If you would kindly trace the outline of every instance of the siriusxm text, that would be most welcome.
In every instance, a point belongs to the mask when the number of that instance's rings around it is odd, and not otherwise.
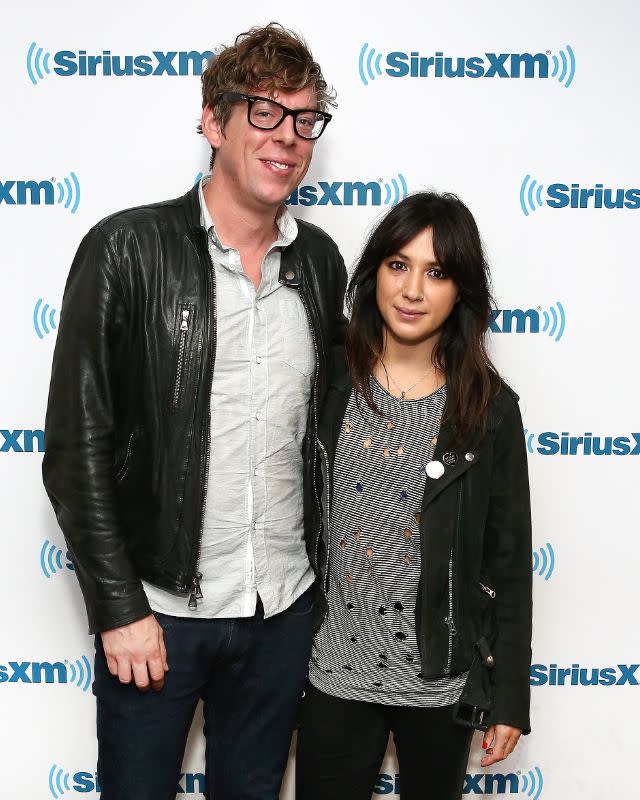
[[[206,61],[213,56],[213,51],[155,51],[133,55],[114,54],[109,50],[104,50],[98,54],[90,54],[85,50],[60,50],[53,55],[53,72],[61,77],[82,76],[126,77],[131,76],[176,76],[201,75],[206,65]]]
[[[499,53],[487,52],[482,55],[467,57],[447,56],[441,51],[436,52],[431,56],[426,56],[417,51],[408,52],[394,51],[386,55],[386,75],[397,78],[408,77],[419,78],[496,78],[505,79],[524,78],[528,79],[549,77],[549,57],[543,53]]]
[[[607,436],[595,435],[590,431],[578,436],[571,435],[567,432],[555,432],[547,431],[538,434],[536,452],[542,455],[581,456],[635,456],[640,455],[640,433],[636,432],[619,436]]]
[[[600,667],[583,667],[577,662],[565,668],[554,663],[549,665],[539,664],[532,664],[530,671],[530,686],[536,686],[587,686],[591,685],[610,686],[638,686],[639,682],[636,673],[640,667],[640,664],[618,664],[614,666]]]

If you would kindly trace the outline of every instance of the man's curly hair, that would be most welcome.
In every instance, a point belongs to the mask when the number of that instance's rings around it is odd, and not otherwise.
[[[326,110],[327,106],[335,106],[335,92],[327,85],[319,65],[314,59],[308,46],[302,37],[274,21],[263,27],[255,27],[236,36],[234,45],[225,47],[216,53],[202,75],[202,109],[208,106],[213,110],[223,130],[230,117],[233,105],[221,99],[219,95],[228,91],[243,92],[273,90],[291,92],[309,88],[313,90],[318,110]],[[215,152],[212,148],[210,168],[214,166]],[[197,132],[202,133],[202,128],[198,124]]]

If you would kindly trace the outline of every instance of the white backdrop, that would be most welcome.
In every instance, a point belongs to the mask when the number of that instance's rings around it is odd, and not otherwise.
[[[2,102],[0,181],[1,267],[0,326],[3,390],[0,396],[0,525],[4,566],[0,592],[0,729],[1,799],[95,797],[95,709],[90,687],[93,652],[80,595],[59,530],[41,485],[42,433],[55,331],[66,274],[80,238],[93,223],[116,209],[184,194],[208,163],[208,149],[195,131],[200,109],[199,60],[165,54],[211,50],[253,25],[276,19],[306,36],[328,79],[338,90],[339,107],[317,150],[294,212],[322,226],[338,241],[348,265],[353,263],[369,225],[406,191],[432,187],[457,192],[476,215],[492,264],[498,308],[492,322],[492,347],[498,367],[521,395],[533,493],[535,597],[532,735],[523,740],[510,760],[483,772],[475,746],[464,793],[552,800],[631,797],[640,673],[639,637],[635,611],[638,555],[637,490],[640,447],[636,339],[640,173],[637,153],[640,7],[634,0],[538,0],[535,4],[506,0],[348,4],[329,0],[321,4],[165,2],[111,0],[109,4],[34,1],[14,8],[11,23],[0,31],[0,83]],[[197,798],[203,790],[201,720],[195,720],[179,791]],[[101,63],[92,74],[80,74],[83,55],[105,55],[134,56],[138,71],[158,70],[164,74],[115,76]],[[396,794],[396,763],[389,752],[374,796]],[[292,763],[281,796],[293,800]],[[460,66],[465,76],[446,77]]]

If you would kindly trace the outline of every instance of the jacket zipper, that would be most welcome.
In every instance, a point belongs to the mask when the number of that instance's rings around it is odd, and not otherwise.
[[[448,598],[449,604],[448,615],[445,620],[449,630],[448,645],[447,668],[447,674],[450,673],[452,663],[453,647],[453,638],[457,633],[454,616],[453,577],[453,564],[454,550],[452,546],[450,553],[448,572]],[[460,523],[462,503],[462,483],[460,482],[458,488],[458,505],[456,525],[456,538],[460,527]]]
[[[329,573],[328,572],[329,561],[330,541],[330,489],[331,485],[330,478],[330,466],[327,452],[322,442],[318,439],[317,441],[323,457],[323,466],[324,494],[326,497],[326,502],[323,506],[326,510],[321,517],[326,531],[326,553],[324,569],[323,590],[326,598],[328,594]],[[316,562],[321,531],[320,529],[316,550]]]
[[[479,585],[483,591],[487,594],[493,599],[496,597],[496,592],[492,589],[481,582],[479,582]]]
[[[189,330],[190,309],[182,309],[181,314],[180,335],[178,345],[178,354],[172,403],[174,409],[177,408],[179,400],[181,387],[187,338]]]
[[[314,495],[316,504],[319,512],[321,507],[320,498],[318,492],[316,477],[316,442],[319,442],[318,435],[317,402],[317,389],[320,363],[319,358],[319,354],[315,330],[313,324],[308,304],[303,292],[303,285],[301,281],[299,295],[305,311],[313,343],[316,361],[316,365],[312,393],[313,439],[311,450],[313,454],[312,477]],[[317,569],[318,565],[318,554],[321,531],[320,526],[316,540],[314,559]]]
[[[212,313],[207,315],[207,326],[211,325],[211,352],[208,382],[207,409],[207,424],[201,440],[201,449],[204,454],[202,495],[200,524],[195,553],[195,562],[192,569],[194,574],[191,584],[188,605],[190,610],[197,610],[197,601],[203,598],[200,582],[203,576],[199,569],[202,542],[204,526],[204,518],[209,476],[211,412],[210,401],[212,387],[215,356],[217,341],[217,310],[216,295],[214,285],[214,267],[208,249],[208,240],[207,242],[207,260],[209,268],[206,272],[206,276],[209,299],[209,307]]]
[[[128,468],[131,455],[133,442],[135,434],[133,430],[129,437],[126,451],[124,460],[122,464],[115,475],[115,479],[118,483],[122,481],[126,474]]]

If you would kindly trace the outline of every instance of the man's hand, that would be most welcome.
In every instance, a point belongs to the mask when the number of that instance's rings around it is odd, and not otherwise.
[[[151,687],[157,691],[164,686],[164,676],[168,669],[167,655],[163,639],[163,631],[153,614],[132,623],[101,633],[108,668],[111,674],[118,677],[121,683],[128,684],[133,679],[139,690],[146,691]]]
[[[481,767],[487,767],[508,757],[515,747],[521,735],[521,730],[507,725],[499,724],[488,727],[484,735],[483,742],[483,749],[485,749],[485,754],[481,760]]]

